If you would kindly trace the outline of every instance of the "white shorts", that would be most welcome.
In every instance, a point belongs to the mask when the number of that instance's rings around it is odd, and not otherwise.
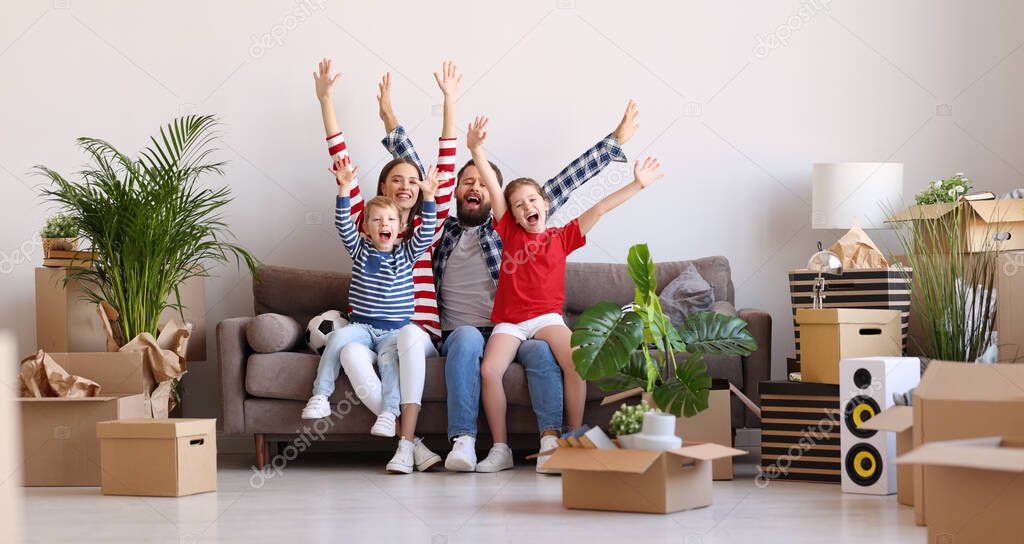
[[[491,334],[507,334],[515,337],[522,341],[530,339],[534,337],[538,331],[545,327],[553,325],[559,325],[566,326],[563,317],[557,313],[549,313],[518,323],[498,323],[493,329]]]

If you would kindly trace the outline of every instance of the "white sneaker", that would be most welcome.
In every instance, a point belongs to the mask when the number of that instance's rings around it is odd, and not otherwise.
[[[557,437],[553,435],[543,435],[540,440],[540,447],[539,451],[543,452],[559,448],[559,446]],[[546,474],[550,474],[557,475],[562,473],[559,470],[555,469],[544,469],[543,466],[546,461],[552,456],[549,454],[537,457],[536,472]]]
[[[390,438],[395,436],[396,432],[396,417],[393,413],[387,412],[382,412],[377,418],[370,431],[371,435]]]
[[[486,458],[476,464],[476,472],[485,473],[492,473],[513,468],[513,459],[512,452],[508,445],[503,443],[496,443],[491,448]]]
[[[405,439],[400,439],[396,453],[386,466],[387,472],[396,473],[408,474],[412,472],[414,465],[414,454],[415,444]]]
[[[311,396],[302,412],[300,417],[303,419],[318,419],[328,417],[331,413],[330,404],[327,396],[318,394]]]
[[[441,461],[440,456],[430,450],[423,442],[421,438],[416,438],[413,454],[415,469],[421,472],[427,471]]]
[[[456,438],[452,449],[447,456],[445,460],[445,466],[446,470],[461,472],[472,472],[476,470],[477,462],[477,458],[475,448],[475,437],[468,435],[461,435]]]

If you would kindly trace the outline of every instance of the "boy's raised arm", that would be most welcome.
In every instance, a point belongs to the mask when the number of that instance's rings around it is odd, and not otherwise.
[[[495,173],[486,157],[482,147],[487,135],[486,128],[488,121],[487,117],[478,116],[468,128],[467,145],[471,153],[475,166],[479,172],[486,186],[490,196],[492,212],[495,220],[500,220],[505,214],[507,207],[501,188]]]
[[[407,256],[412,261],[416,260],[434,243],[434,236],[437,219],[437,204],[435,200],[440,181],[438,168],[432,164],[427,171],[425,179],[416,181],[423,197],[420,216],[421,220],[419,225],[415,228],[412,239],[406,244]]]
[[[336,159],[330,171],[335,177],[339,188],[336,206],[335,226],[347,250],[352,258],[356,259],[362,251],[362,240],[354,223],[350,209],[351,202],[348,195],[353,185],[358,186],[356,178],[358,171],[358,166],[352,168],[349,160]]]
[[[331,95],[335,84],[342,76],[341,72],[331,76],[332,60],[324,57],[320,62],[317,70],[313,74],[317,98],[321,108],[322,119],[327,139],[328,150],[333,162],[339,161],[350,161],[346,143],[336,116]],[[363,209],[364,203],[357,183],[352,185],[348,194],[350,198],[350,212],[353,216],[353,221],[358,223]]]
[[[648,157],[641,166],[638,160],[635,164],[634,169],[635,180],[602,199],[579,217],[579,228],[582,234],[586,235],[603,215],[617,207],[652,183],[665,176],[658,171],[660,165],[656,159]]]

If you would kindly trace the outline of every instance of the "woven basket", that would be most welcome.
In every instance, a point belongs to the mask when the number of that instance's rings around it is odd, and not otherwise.
[[[50,258],[50,254],[52,250],[78,251],[79,246],[79,242],[77,238],[42,238],[44,258]]]

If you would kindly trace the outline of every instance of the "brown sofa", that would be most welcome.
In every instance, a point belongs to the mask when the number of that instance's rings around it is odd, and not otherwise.
[[[220,373],[223,432],[231,434],[250,434],[255,437],[259,467],[265,462],[268,444],[293,440],[312,422],[302,420],[299,413],[310,395],[319,359],[300,341],[288,351],[256,354],[247,340],[246,330],[253,317],[236,317],[219,322],[216,333]],[[262,266],[253,287],[255,314],[276,313],[292,317],[304,327],[311,317],[326,310],[346,307],[349,273],[312,271],[278,266]],[[734,314],[746,320],[760,348],[748,357],[708,357],[710,374],[716,378],[726,378],[758,403],[757,383],[769,378],[771,343],[771,318],[764,310],[734,310],[734,290],[727,258],[709,257],[692,261],[704,278],[714,287],[717,311]],[[603,300],[624,304],[633,299],[633,286],[624,264],[571,263],[567,265],[565,314],[570,325],[588,306]],[[446,436],[447,417],[444,357],[428,359],[422,411],[417,430],[430,443],[443,447]],[[536,448],[537,428],[522,367],[514,363],[503,378],[509,402],[509,436],[512,447]],[[385,449],[393,448],[393,441],[372,437],[367,433],[375,418],[366,408],[356,406],[343,415],[334,415],[318,427],[327,428],[327,440],[356,440]],[[606,425],[615,407],[598,405],[605,393],[591,383],[588,392],[585,423]],[[680,273],[690,261],[657,263],[658,286],[664,286]],[[759,422],[733,397],[732,427],[759,427]],[[357,398],[342,372],[331,402]],[[481,409],[480,432],[485,436],[487,427]]]

